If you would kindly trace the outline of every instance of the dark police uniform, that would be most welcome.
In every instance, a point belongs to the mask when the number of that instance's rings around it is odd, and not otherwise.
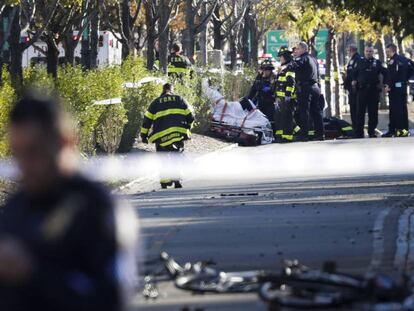
[[[375,137],[375,132],[378,122],[378,112],[381,88],[380,87],[380,75],[382,74],[385,82],[387,78],[387,72],[380,61],[374,58],[368,59],[364,57],[357,63],[353,72],[353,80],[357,82],[357,125],[355,131],[356,137],[362,138],[364,135],[365,114],[368,108],[368,115],[369,119],[368,124],[368,133],[371,137]]]
[[[292,66],[295,72],[296,81],[297,97],[300,123],[299,124],[300,128],[298,140],[308,140],[309,128],[310,123],[309,119],[312,118],[315,131],[315,137],[318,139],[323,138],[324,134],[323,115],[323,109],[320,104],[320,98],[321,92],[318,84],[319,80],[319,70],[317,60],[308,53],[305,53],[293,61]]]
[[[293,116],[295,108],[295,103],[293,97],[295,90],[295,72],[291,68],[290,62],[282,66],[280,73],[279,71],[276,77],[276,83],[275,92],[277,100],[277,107],[275,115],[275,136],[277,140],[280,137],[283,141],[293,141],[293,132],[294,128]]]
[[[348,92],[348,102],[350,109],[351,118],[352,126],[355,130],[356,127],[357,121],[356,115],[357,117],[357,91],[356,89],[352,87],[353,72],[355,69],[357,62],[361,59],[361,55],[357,53],[355,53],[351,59],[349,61],[346,67],[346,75],[344,81],[344,87]]]
[[[184,99],[178,95],[168,94],[163,94],[151,103],[144,117],[143,124],[141,130],[141,137],[149,137],[148,141],[151,143],[155,143],[157,152],[184,152],[184,140],[189,139],[191,135],[190,131],[194,118],[188,105]],[[177,187],[178,181],[176,180],[172,181],[168,179],[162,179],[160,185],[164,188],[172,182],[175,182]],[[150,132],[151,126],[153,131]]]
[[[38,310],[49,311],[77,311],[81,310],[102,311],[120,311],[122,307],[122,293],[119,289],[119,255],[120,251],[117,239],[114,203],[106,189],[79,176],[63,179],[44,195],[34,196],[22,191],[13,196],[2,210],[0,216],[0,235],[9,235],[21,241],[34,258],[35,268],[29,279],[23,284],[15,286],[0,283],[0,309],[10,311]],[[133,274],[133,270],[124,272]]]
[[[186,57],[182,55],[175,53],[174,53],[169,56],[168,61],[168,76],[175,78],[182,78],[185,76],[190,74],[192,65],[189,59]]]
[[[274,127],[275,101],[275,77],[272,73],[271,77],[265,78],[262,76],[258,76],[255,81],[247,97],[255,103],[260,111],[264,113]]]
[[[388,133],[398,136],[408,136],[408,125],[407,94],[407,90],[410,68],[411,65],[405,57],[396,54],[387,62],[388,76],[388,85],[390,89],[389,96],[390,103],[389,110],[390,108],[389,114],[390,120]]]

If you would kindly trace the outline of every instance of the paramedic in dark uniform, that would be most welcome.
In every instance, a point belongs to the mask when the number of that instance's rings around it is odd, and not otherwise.
[[[264,113],[274,128],[275,101],[274,86],[275,88],[275,75],[273,74],[274,66],[270,60],[266,60],[261,64],[260,68],[262,72],[260,76],[257,77],[247,97],[254,102],[259,110]]]
[[[353,72],[353,77],[352,86],[357,90],[357,124],[355,132],[356,138],[363,138],[364,136],[365,114],[368,109],[368,133],[370,138],[376,138],[376,129],[378,122],[378,113],[381,88],[380,81],[380,76],[382,75],[385,83],[387,78],[387,72],[380,60],[375,59],[373,55],[375,49],[371,46],[366,46],[364,52],[364,57],[357,63]]]
[[[320,97],[321,93],[319,85],[319,70],[317,60],[308,53],[308,45],[304,42],[300,42],[297,46],[295,50],[296,57],[292,63],[292,67],[295,72],[297,97],[299,113],[299,123],[300,131],[297,140],[300,141],[309,141],[309,133],[310,117],[313,121],[315,136],[313,140],[324,140],[323,109],[320,104]]]
[[[410,64],[406,58],[397,54],[397,46],[393,44],[389,44],[386,49],[388,60],[387,68],[388,70],[388,87],[386,90],[389,96],[389,119],[390,119],[388,132],[383,135],[383,137],[390,137],[394,136],[399,137],[405,137],[409,136],[408,121],[407,96],[407,91],[410,68]]]

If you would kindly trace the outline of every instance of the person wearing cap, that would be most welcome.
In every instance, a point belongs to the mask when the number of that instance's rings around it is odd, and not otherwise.
[[[279,72],[276,77],[275,93],[277,106],[275,116],[275,138],[276,142],[293,142],[293,115],[295,106],[293,98],[295,90],[295,72],[291,69],[292,55],[292,51],[286,46],[282,46],[277,54],[280,57],[281,67]]]
[[[256,103],[257,108],[263,112],[271,123],[273,127],[274,125],[275,104],[274,106],[275,98],[274,88],[275,86],[275,75],[272,73],[275,68],[270,60],[266,60],[261,64],[260,68],[262,72],[261,76],[257,77],[247,97],[249,99]]]

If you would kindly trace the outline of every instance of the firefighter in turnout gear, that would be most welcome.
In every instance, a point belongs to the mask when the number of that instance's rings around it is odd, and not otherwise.
[[[192,65],[190,61],[187,57],[180,54],[181,52],[181,47],[179,44],[175,43],[172,47],[170,57],[169,55],[168,62],[168,76],[174,78],[181,79],[185,76],[191,74],[191,67]]]
[[[190,138],[191,134],[190,131],[194,118],[189,106],[183,98],[173,93],[174,89],[172,84],[167,83],[163,87],[163,92],[160,97],[154,100],[150,105],[144,117],[143,124],[141,130],[141,138],[144,143],[155,143],[157,152],[167,152],[180,153],[184,151],[184,141]],[[182,186],[179,180],[167,180],[165,179],[161,181],[161,187],[164,189],[174,184],[176,188],[181,188]],[[150,132],[151,127],[152,131]]]
[[[274,88],[275,86],[275,77],[273,71],[275,68],[270,60],[267,60],[262,63],[260,67],[262,74],[256,78],[247,98],[253,101],[256,105],[259,110],[264,113],[274,128],[274,124],[275,104],[274,106],[275,98]]]
[[[295,72],[291,69],[292,53],[285,45],[279,51],[278,56],[280,57],[281,67],[279,72],[276,77],[276,85],[275,89],[276,99],[275,128],[275,136],[276,142],[293,142],[294,127],[293,116],[295,108],[293,97],[295,89]]]
[[[390,120],[388,132],[383,135],[383,137],[391,137],[395,136],[400,137],[409,137],[407,100],[407,90],[408,82],[411,70],[411,63],[404,57],[397,54],[397,46],[393,44],[387,45],[386,53],[389,58],[387,66],[388,70],[388,86],[385,90],[388,92],[390,105],[389,106],[389,116]]]

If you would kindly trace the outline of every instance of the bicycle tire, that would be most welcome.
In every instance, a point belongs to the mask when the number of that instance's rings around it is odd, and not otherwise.
[[[277,288],[274,288],[270,296],[269,294],[271,286],[275,286],[275,284],[269,283],[263,283],[259,290],[259,297],[270,305],[273,306],[277,306],[302,309],[318,309],[338,307],[353,302],[353,298],[345,295],[339,291],[328,291],[324,290],[318,291],[313,291],[305,288],[299,289],[290,287],[285,285],[281,285]]]

